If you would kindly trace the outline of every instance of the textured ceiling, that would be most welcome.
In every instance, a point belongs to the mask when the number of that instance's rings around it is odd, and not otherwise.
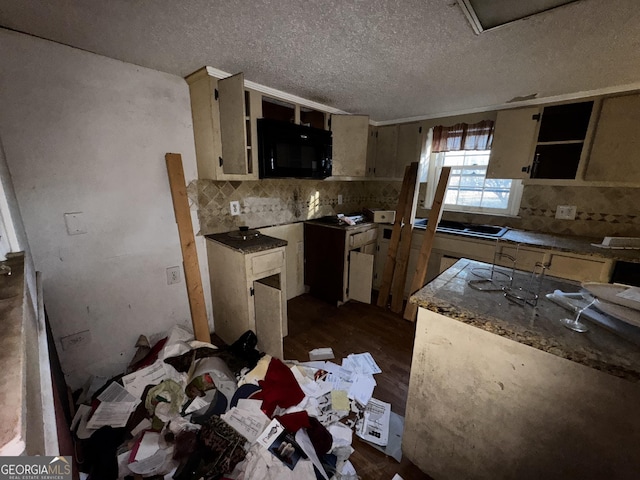
[[[502,105],[514,98],[536,94],[540,98],[640,83],[640,11],[637,0],[583,0],[476,36],[455,0],[416,0],[394,1],[372,0],[246,0],[240,1],[180,0],[0,0],[0,25],[124,61],[183,76],[207,65],[233,73],[244,71],[246,79],[350,112],[368,114],[376,121],[444,114]]]

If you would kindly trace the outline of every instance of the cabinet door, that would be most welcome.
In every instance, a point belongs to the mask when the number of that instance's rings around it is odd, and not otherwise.
[[[538,107],[525,108],[499,111],[497,115],[489,163],[486,178],[511,179],[518,179],[529,178],[529,167],[531,163],[538,125],[536,116],[540,113]]]
[[[369,125],[369,134],[367,146],[366,175],[369,176],[375,176],[376,157],[377,151],[377,127]]]
[[[193,125],[198,178],[203,179],[218,179],[219,159],[221,152],[220,127],[219,116],[219,107],[215,92],[218,88],[218,80],[211,77],[204,71],[199,71],[188,77]]]
[[[367,144],[369,133],[369,117],[364,115],[332,115],[331,120],[332,142],[332,176],[365,176],[366,172],[367,156]]]
[[[375,177],[393,177],[395,172],[395,166],[397,155],[398,129],[398,125],[379,126],[378,128],[376,162],[376,168]]]
[[[343,230],[327,226],[310,223],[304,223],[304,260],[305,264],[304,273],[305,284],[309,286],[311,295],[331,303],[344,302],[343,293],[344,289],[345,247],[346,236]]]
[[[401,124],[398,127],[397,156],[393,174],[394,178],[402,178],[404,174],[404,170],[406,166],[413,162],[419,162],[420,158],[421,148],[420,142],[421,136],[421,126],[416,122],[413,123]]]
[[[613,267],[614,261],[610,259],[598,258],[582,258],[560,253],[553,253],[547,273],[551,276],[584,282],[589,281],[609,282]]]
[[[585,174],[585,180],[594,181],[640,182],[640,163],[638,159],[640,152],[640,95],[635,94],[604,99],[593,143],[590,157]]]
[[[282,294],[281,290],[269,278],[260,280],[254,282],[255,324],[256,334],[258,341],[258,349],[274,357],[281,359],[283,358],[283,340],[282,319],[283,315]],[[278,274],[273,277],[279,277]]]
[[[222,145],[222,169],[225,174],[248,174],[246,123],[245,119],[246,115],[245,104],[244,79],[243,73],[232,76],[218,81],[221,141]]]
[[[349,299],[358,301],[369,304],[371,303],[372,284],[373,274],[374,255],[363,253],[356,251],[350,251],[349,274]]]

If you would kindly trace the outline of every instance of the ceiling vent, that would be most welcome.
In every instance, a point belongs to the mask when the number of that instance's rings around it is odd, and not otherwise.
[[[504,0],[458,0],[458,2],[476,34],[489,30],[500,27],[506,24],[513,22],[575,2],[580,0],[528,0],[524,1]]]

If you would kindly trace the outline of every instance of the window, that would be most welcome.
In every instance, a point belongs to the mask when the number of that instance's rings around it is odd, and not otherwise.
[[[489,161],[490,150],[459,150],[454,151],[431,153],[427,158],[427,164],[422,171],[427,183],[427,189],[425,201],[425,207],[429,208],[432,204],[441,170],[443,166],[452,166],[448,186],[445,194],[444,205],[444,210],[511,215],[517,214],[522,192],[522,185],[519,180],[499,179],[485,179],[486,172]]]

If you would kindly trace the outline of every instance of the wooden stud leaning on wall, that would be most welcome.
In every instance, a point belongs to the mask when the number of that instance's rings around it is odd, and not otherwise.
[[[413,226],[415,215],[419,185],[417,178],[417,167],[416,169],[416,176],[411,179],[413,187],[405,204],[404,223],[401,230],[400,242],[397,254],[394,275],[393,274],[391,309],[394,313],[401,313],[403,307],[405,286],[413,232]]]
[[[396,210],[395,219],[389,244],[387,256],[384,267],[377,303],[379,307],[386,307],[391,289],[396,262],[396,257],[402,229],[403,219],[407,218],[411,215],[413,199],[410,192],[415,192],[415,187],[417,178],[418,166],[418,162],[413,162],[405,168],[404,177]]]
[[[211,341],[199,265],[188,200],[181,155],[168,152],[165,156],[174,209],[179,235],[183,259],[184,271],[195,339],[199,341],[210,343]]]
[[[449,177],[450,175],[451,167],[443,167],[441,172],[434,199],[429,215],[427,227],[419,255],[413,280],[411,285],[410,294],[413,294],[424,286],[428,262],[433,245],[437,226],[439,221]],[[415,321],[418,306],[407,301],[403,317],[408,321]]]

